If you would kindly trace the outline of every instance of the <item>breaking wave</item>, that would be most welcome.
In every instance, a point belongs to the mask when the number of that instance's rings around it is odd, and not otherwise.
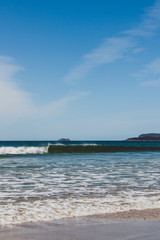
[[[111,146],[104,145],[88,144],[78,144],[80,145],[73,144],[69,145],[61,144],[49,144],[45,146],[17,146],[19,147],[11,146],[1,146],[0,149],[0,156],[9,155],[16,155],[35,154],[45,154],[72,153],[95,153],[124,152],[130,152],[149,151],[160,151],[160,146]]]
[[[117,146],[97,145],[90,144],[86,145],[49,145],[48,149],[48,153],[98,153],[116,152],[128,152],[145,151],[160,151],[160,145],[159,147],[151,146]]]
[[[36,147],[30,147],[23,146],[19,147],[0,147],[0,155],[17,155],[32,154],[43,154],[48,152],[48,146]]]

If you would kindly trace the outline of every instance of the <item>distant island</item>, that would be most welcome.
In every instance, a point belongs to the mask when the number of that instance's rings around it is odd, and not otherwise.
[[[57,141],[63,142],[67,142],[71,140],[68,138],[62,138]]]
[[[137,137],[134,137],[126,139],[126,141],[160,141],[160,134],[158,133],[149,133],[147,134],[142,134]]]

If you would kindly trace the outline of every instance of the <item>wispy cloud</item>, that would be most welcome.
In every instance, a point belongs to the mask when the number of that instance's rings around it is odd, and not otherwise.
[[[61,99],[55,100],[44,105],[36,105],[32,97],[32,95],[25,91],[19,86],[17,80],[16,82],[15,74],[23,69],[22,67],[15,63],[14,59],[7,56],[0,56],[0,111],[1,115],[0,122],[8,120],[10,121],[16,119],[29,117],[27,118],[38,117],[44,118],[50,116],[54,117],[63,112],[63,111],[68,105],[70,103],[88,94],[83,92],[70,93]]]
[[[38,115],[42,117],[52,116],[54,113],[54,116],[56,116],[63,112],[71,102],[73,102],[85,96],[87,96],[90,94],[87,92],[73,92],[64,97],[55,101],[53,101],[49,103],[46,105],[40,107],[36,110],[40,113]]]
[[[70,71],[69,74],[64,77],[65,82],[73,83],[82,78],[85,77],[88,72],[97,66],[103,64],[115,62],[117,60],[126,58],[126,54],[132,49],[136,46],[135,40],[134,42],[133,39],[129,37],[114,37],[116,38],[111,38],[105,39],[105,40],[101,45],[82,57],[82,58],[81,62]]]
[[[146,71],[152,74],[157,75],[155,74],[160,74],[160,57],[158,58],[157,58],[150,63],[151,64],[146,65]]]
[[[153,60],[148,64],[145,65],[143,69],[139,70],[136,74],[132,75],[141,81],[142,85],[151,86],[159,86],[160,84],[160,57],[158,58],[157,58]]]
[[[132,53],[135,54],[137,54],[145,50],[143,49],[145,48],[137,48],[133,49]]]
[[[160,28],[160,0],[157,0],[153,6],[146,9],[145,13],[142,17],[141,19],[142,19],[138,26],[127,31],[125,33],[130,35],[133,36],[141,36],[145,37],[146,36],[150,36],[154,34],[156,30]]]
[[[160,79],[158,79],[154,80],[146,81],[142,82],[142,85],[149,86],[156,86],[154,87],[159,86],[160,86]]]
[[[99,46],[88,53],[82,57],[79,63],[64,77],[64,81],[70,83],[77,83],[77,81],[83,78],[93,69],[99,65],[110,63],[112,63],[120,59],[128,58],[129,54],[137,54],[144,50],[141,46],[138,46],[137,37],[145,37],[153,35],[158,28],[160,28],[160,0],[157,0],[153,6],[146,9],[141,21],[139,25],[129,30],[122,33],[122,37],[117,37],[109,38],[105,39],[103,43]]]

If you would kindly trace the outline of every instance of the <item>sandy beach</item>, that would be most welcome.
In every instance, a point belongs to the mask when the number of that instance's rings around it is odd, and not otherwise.
[[[159,240],[160,236],[160,224],[159,220],[160,216],[160,209],[149,209],[151,210],[137,211],[131,211],[120,213],[114,214],[94,215],[82,218],[72,218],[60,220],[49,222],[26,223],[22,224],[2,227],[2,225],[0,229],[0,239],[3,240],[68,240],[105,240],[103,239],[112,240]]]

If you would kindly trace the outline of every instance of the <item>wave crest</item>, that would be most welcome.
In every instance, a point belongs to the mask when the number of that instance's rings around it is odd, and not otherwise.
[[[19,147],[0,147],[0,155],[16,155],[31,154],[43,154],[48,152],[48,146],[46,147],[43,146],[39,147],[30,147],[23,146]]]
[[[112,145],[103,145],[89,144],[84,145],[84,144],[82,145],[49,145],[48,149],[48,153],[98,153],[116,152],[129,152],[146,151],[160,151],[160,146],[130,146]]]

